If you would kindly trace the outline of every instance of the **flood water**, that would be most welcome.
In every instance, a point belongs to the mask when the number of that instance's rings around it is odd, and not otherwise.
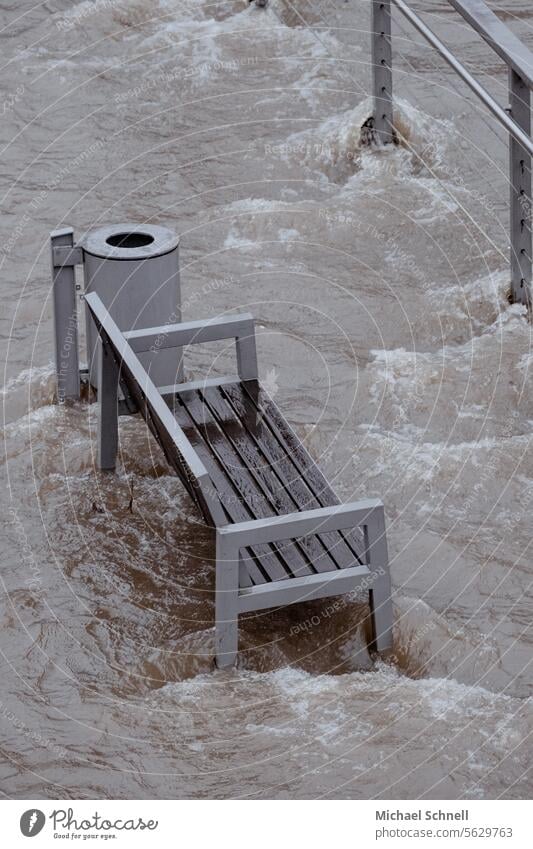
[[[533,360],[530,330],[523,309],[508,302],[506,136],[445,65],[403,22],[395,31],[397,122],[401,144],[384,152],[360,148],[360,127],[370,112],[369,0],[272,0],[265,11],[240,0],[99,0],[83,2],[1,3],[2,75],[0,265],[4,469],[1,625],[0,790],[13,798],[520,798],[531,794],[532,654]],[[257,316],[261,378],[343,500],[380,496],[386,504],[395,612],[395,653],[383,661],[367,654],[364,631],[365,605],[331,599],[249,617],[241,622],[239,666],[233,671],[213,671],[214,543],[183,489],[136,417],[121,420],[121,460],[116,475],[98,474],[94,466],[96,407],[90,403],[55,406],[48,232],[72,224],[78,237],[91,228],[120,221],[163,223],[181,234],[183,316],[191,319],[244,309]],[[503,104],[507,104],[505,67],[441,0],[422,0],[427,20]],[[191,351],[186,364],[189,379],[232,371],[230,351],[206,346]],[[504,0],[490,5],[533,48],[533,10],[529,0]]]

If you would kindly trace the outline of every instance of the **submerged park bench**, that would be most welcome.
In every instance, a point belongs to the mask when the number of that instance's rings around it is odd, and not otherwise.
[[[166,457],[203,514],[205,521],[216,530],[216,592],[215,659],[218,667],[233,666],[238,652],[238,614],[362,590],[368,592],[372,627],[372,645],[379,652],[392,646],[392,606],[383,503],[375,498],[342,505],[322,473],[259,382],[253,317],[248,314],[121,332],[96,293],[84,296],[99,335],[98,416],[98,467],[114,470],[118,446],[118,408],[119,386],[131,411],[140,412]],[[235,338],[238,375],[156,388],[137,355],[155,348],[173,348]]]

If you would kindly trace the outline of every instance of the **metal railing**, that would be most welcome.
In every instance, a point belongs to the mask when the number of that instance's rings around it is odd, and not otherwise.
[[[531,90],[533,86],[533,54],[498,18],[482,0],[447,0],[450,4],[507,64],[509,72],[509,105],[507,109],[502,107],[472,75],[419,16],[404,0],[372,0],[372,22],[371,29],[374,109],[373,107],[374,129],[379,141],[385,144],[392,142],[394,137],[393,108],[393,81],[391,10],[393,5],[443,58],[509,133],[510,235],[511,301],[531,306],[532,259],[533,255],[531,217],[532,179],[531,172],[533,149],[531,134]]]

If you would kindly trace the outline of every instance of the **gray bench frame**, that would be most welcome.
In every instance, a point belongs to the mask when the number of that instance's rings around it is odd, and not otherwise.
[[[98,467],[103,470],[114,470],[118,448],[118,393],[121,368],[125,366],[142,393],[148,406],[189,472],[191,483],[216,531],[216,590],[215,659],[218,667],[231,667],[235,662],[238,650],[238,620],[239,614],[352,592],[360,588],[368,591],[374,646],[378,652],[392,648],[392,604],[384,509],[382,501],[374,499],[335,505],[232,524],[228,523],[216,490],[204,465],[165,401],[164,397],[194,387],[258,379],[254,318],[248,314],[121,332],[96,293],[90,293],[84,297],[99,332],[99,364]],[[364,537],[364,563],[347,568],[251,586],[245,579],[240,552],[248,545],[277,542],[333,531],[342,531],[361,527]],[[235,338],[238,376],[156,388],[136,354],[158,347],[182,348],[187,345]]]

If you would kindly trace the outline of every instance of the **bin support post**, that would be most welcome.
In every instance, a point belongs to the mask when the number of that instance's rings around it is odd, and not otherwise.
[[[72,227],[50,233],[53,292],[54,330],[55,338],[55,358],[58,400],[61,405],[67,399],[79,399],[80,393],[78,336],[78,326],[76,298],[75,270],[74,265],[58,264],[59,260],[54,257],[54,248],[59,247],[73,248],[74,241]]]
[[[511,302],[531,305],[532,258],[532,241],[531,218],[532,192],[531,155],[510,135],[510,241],[511,263]],[[509,113],[514,120],[529,136],[531,131],[531,99],[529,87],[511,67],[509,73]]]
[[[377,139],[382,144],[392,143],[393,139],[392,71],[391,14],[391,0],[372,0],[371,5],[372,15],[371,19],[373,107],[374,127]]]

